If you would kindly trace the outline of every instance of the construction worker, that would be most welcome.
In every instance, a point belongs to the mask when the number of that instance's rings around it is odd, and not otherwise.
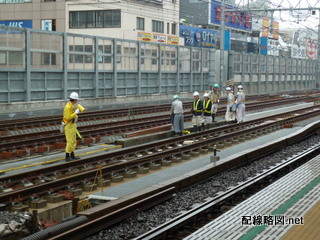
[[[220,101],[221,93],[219,89],[219,85],[218,84],[214,84],[213,89],[210,93],[211,94],[212,110],[212,122],[215,122],[215,118],[218,108],[218,104]]]
[[[173,99],[175,100],[172,102],[171,111],[171,115],[173,115],[173,125],[174,131],[176,136],[179,135],[181,136],[184,129],[184,117],[183,113],[184,113],[183,109],[183,105],[178,95],[174,95]]]
[[[227,122],[231,121],[235,121],[235,102],[234,104],[235,99],[230,87],[228,87],[224,90],[226,90],[227,98],[227,102],[226,113],[225,118]]]
[[[80,136],[79,132],[78,132],[76,123],[78,119],[78,113],[85,111],[85,110],[79,103],[76,108],[75,104],[78,102],[79,98],[78,93],[74,92],[72,92],[69,97],[69,102],[65,105],[64,109],[63,118],[62,126],[63,124],[63,130],[65,134],[66,138],[66,161],[75,160],[79,159],[81,158],[75,156],[74,152],[76,147],[77,142],[76,139],[77,135]]]
[[[240,123],[246,120],[245,107],[245,103],[244,105],[245,99],[245,94],[243,90],[243,86],[241,85],[239,85],[238,88],[238,92],[236,96],[236,100],[235,101],[237,110],[237,122]]]
[[[206,129],[208,124],[212,122],[212,102],[211,102],[209,93],[205,93],[204,95],[203,106],[203,119],[204,121],[202,125],[203,130]]]
[[[195,91],[193,95],[194,96],[194,100],[192,104],[192,115],[193,113],[192,121],[194,132],[201,131],[201,126],[203,122],[202,111],[203,107],[203,103],[201,99],[199,97],[199,92]]]

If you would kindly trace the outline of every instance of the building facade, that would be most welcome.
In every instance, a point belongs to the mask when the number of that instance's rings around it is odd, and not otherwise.
[[[179,1],[175,0],[121,0],[117,1],[109,0],[96,1],[84,0],[75,1],[53,0],[0,0],[0,25],[5,25],[13,27],[25,27],[44,30],[82,34],[114,38],[134,40],[139,40],[147,42],[178,44],[179,28]]]

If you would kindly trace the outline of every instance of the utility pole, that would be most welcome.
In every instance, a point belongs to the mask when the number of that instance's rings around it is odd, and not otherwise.
[[[221,13],[220,32],[220,74],[219,85],[221,89],[222,85],[223,84],[226,82],[224,74],[225,73],[224,62],[224,57],[225,39],[225,0],[221,0]]]

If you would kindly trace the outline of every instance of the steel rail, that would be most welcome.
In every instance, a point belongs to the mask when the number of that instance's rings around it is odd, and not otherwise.
[[[167,111],[171,108],[171,104],[163,104],[159,105],[146,106],[129,108],[113,109],[102,110],[88,111],[81,113],[81,117],[82,121],[89,121],[103,119],[130,116],[149,113],[153,113]],[[40,127],[56,125],[60,124],[62,116],[60,115],[55,115],[53,116],[48,116],[31,118],[21,119],[12,120],[0,121],[0,129],[9,130],[24,129],[28,127]],[[282,100],[289,100],[299,99],[302,101],[311,100],[315,98],[312,96],[300,96]],[[247,96],[247,101],[257,100],[265,96],[263,95],[258,97],[256,96]],[[185,108],[190,107],[192,102],[183,103]],[[227,99],[222,99],[220,104],[225,104]],[[268,102],[276,102],[280,99],[272,99]]]
[[[199,217],[209,213],[211,209],[218,208],[231,198],[235,198],[235,196],[240,196],[242,192],[249,192],[248,188],[249,189],[253,189],[256,185],[261,190],[261,184],[268,185],[270,182],[266,180],[277,175],[282,177],[284,172],[292,171],[292,166],[298,163],[304,163],[311,159],[320,154],[320,143],[312,148],[294,157],[287,161],[269,169],[258,175],[253,177],[246,181],[227,191],[221,195],[214,198],[200,205],[161,225],[134,239],[135,240],[155,240],[170,239],[174,236],[174,232],[182,227],[191,223],[191,222],[195,223]],[[265,184],[267,181],[269,183]]]
[[[83,137],[101,136],[112,135],[116,133],[123,133],[140,129],[143,129],[163,125],[171,123],[168,115],[164,115],[162,116],[158,116],[143,118],[132,119],[115,122],[104,123],[87,126],[79,126],[78,129]],[[65,136],[56,130],[52,130],[40,132],[17,135],[6,136],[0,137],[0,150],[4,151],[8,151],[16,149],[22,149],[28,147],[33,147],[39,145],[58,142],[65,141]],[[246,107],[249,112],[255,109],[277,106],[284,104],[293,103],[293,102],[306,100],[308,98],[290,99],[283,101],[270,102],[260,103],[255,103],[249,104]],[[189,121],[192,117],[191,113],[185,113],[185,121]],[[225,113],[225,109],[220,109],[218,113],[223,114]]]
[[[228,201],[228,200],[240,195],[239,192],[246,192],[254,187],[255,190],[254,184],[263,185],[271,183],[265,177],[278,175],[282,176],[284,171],[296,166],[307,161],[320,153],[320,145],[317,145],[300,154],[296,155],[291,159],[266,171],[261,175],[254,177],[219,196],[167,222],[136,238],[136,240],[157,239],[170,239],[174,232],[187,224],[194,223],[199,216],[206,219],[206,215],[211,209],[215,210]],[[277,143],[273,143],[264,147],[259,149],[259,154],[255,154],[257,150],[235,157],[228,162],[192,175],[168,184],[168,185],[158,190],[161,191],[170,187],[176,187],[177,190],[181,190],[192,185],[203,181],[222,171],[226,171],[240,166],[247,163],[260,159],[263,155],[267,155],[284,147],[300,141],[312,134],[320,127],[320,123],[318,122],[302,132],[297,133],[287,139],[281,140]],[[87,237],[112,225],[117,222],[117,215],[111,214],[119,212],[126,208],[120,207],[115,209],[115,205],[112,209],[107,208],[107,203],[103,209],[103,205],[96,210],[96,213],[93,209],[84,213],[79,213],[78,216],[86,216],[91,220],[86,223],[77,227],[61,232],[57,235],[48,239],[52,240],[58,240],[67,239],[72,240]],[[126,216],[135,214],[139,209],[138,207],[130,212],[126,211]],[[136,201],[134,197],[129,201],[124,201],[122,205],[128,204],[132,204]],[[107,220],[112,218],[112,223]],[[119,217],[119,222],[123,219]],[[126,198],[130,199],[130,195]]]
[[[277,121],[262,123],[267,119],[271,119],[271,116],[266,118],[247,122],[234,126],[234,128],[244,128],[230,133],[225,132],[222,130],[230,130],[226,127],[223,127],[219,130],[215,129],[180,137],[165,140],[154,143],[145,144],[141,146],[120,150],[115,152],[80,160],[74,162],[70,162],[46,168],[31,171],[26,173],[3,177],[0,178],[0,181],[9,183],[15,180],[28,179],[35,178],[41,175],[46,175],[50,174],[52,176],[55,171],[63,171],[67,172],[72,167],[79,169],[79,172],[73,172],[77,175],[35,185],[25,188],[17,189],[10,192],[0,194],[0,202],[8,204],[14,198],[27,199],[30,195],[35,193],[40,196],[47,193],[49,189],[61,190],[71,184],[76,185],[83,183],[84,179],[93,181],[97,172],[96,168],[80,171],[80,169],[88,169],[84,166],[95,164],[101,165],[101,163],[109,159],[109,164],[116,159],[126,159],[129,155],[145,151],[149,149],[154,149],[163,148],[163,151],[153,153],[152,156],[148,155],[140,156],[126,162],[121,161],[112,165],[103,164],[102,172],[104,173],[103,177],[107,177],[112,173],[121,172],[127,169],[134,168],[140,165],[144,165],[160,161],[169,157],[178,156],[196,149],[203,148],[215,144],[220,141],[228,139],[254,131],[269,128],[274,125],[279,125],[304,119],[318,115],[320,111],[319,107],[312,111],[310,107],[308,112],[300,115],[295,115],[287,118],[279,119],[280,116],[285,116],[285,114],[280,114],[273,116]],[[185,140],[190,139],[196,139],[197,137],[200,140],[191,145],[186,145],[178,147],[177,144],[181,143]],[[220,136],[214,136],[216,132],[220,132]],[[167,148],[165,147],[175,145],[175,148]]]
[[[216,142],[220,140],[216,140],[217,135],[226,134],[224,133],[235,131],[240,128],[247,128],[254,125],[260,124],[268,120],[281,118],[285,116],[296,114],[298,112],[303,112],[312,110],[318,108],[314,107],[310,107],[302,109],[292,111],[290,112],[273,115],[259,119],[248,121],[238,124],[233,124],[214,128],[204,131],[169,139],[159,140],[155,143],[151,143],[143,144],[139,146],[135,146],[115,151],[111,153],[106,153],[102,155],[93,157],[85,158],[79,160],[66,163],[62,164],[64,166],[53,166],[46,168],[36,170],[16,175],[8,176],[1,176],[0,181],[8,181],[16,178],[20,180],[26,178],[33,176],[46,175],[47,173],[51,173],[55,171],[60,171],[70,167],[74,167],[78,165],[99,163],[99,162],[108,160],[112,162],[118,158],[128,157],[130,155],[134,155],[135,153],[144,152],[148,149],[153,149],[158,148],[164,146],[174,145],[178,142],[181,143],[186,140],[194,138],[198,138],[204,136],[209,137]]]

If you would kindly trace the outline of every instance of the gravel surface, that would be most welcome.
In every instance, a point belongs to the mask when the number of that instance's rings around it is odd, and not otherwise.
[[[112,239],[112,240],[123,239],[130,239],[136,237],[161,224],[173,218],[190,209],[197,204],[203,203],[207,197],[217,197],[217,193],[225,191],[235,186],[240,182],[246,181],[250,177],[254,176],[260,173],[274,165],[283,161],[300,152],[302,152],[314,144],[318,144],[320,140],[320,136],[315,136],[300,143],[288,147],[254,162],[239,168],[216,175],[207,181],[180,192],[172,199],[145,211],[139,213],[110,228],[102,230],[97,234],[84,239],[89,240]]]
[[[32,219],[31,214],[27,213],[28,212],[21,213],[4,211],[0,211],[0,239],[19,239],[24,236],[28,236],[29,235],[32,228]]]

